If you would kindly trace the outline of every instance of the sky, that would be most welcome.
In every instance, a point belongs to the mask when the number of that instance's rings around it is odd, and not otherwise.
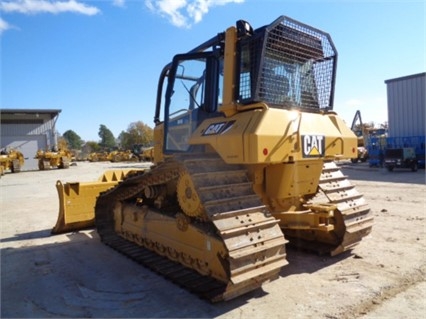
[[[186,52],[235,24],[240,19],[248,21],[254,29],[269,24],[281,15],[288,16],[330,34],[338,53],[338,59],[334,109],[350,126],[356,110],[360,110],[364,122],[373,122],[378,125],[387,121],[386,80],[419,73],[426,72],[426,2],[410,0],[390,1],[296,0],[97,0],[0,0],[0,109],[62,109],[55,126],[60,135],[71,129],[85,141],[99,141],[99,127],[104,124],[116,137],[132,123],[140,121],[154,128],[153,122],[158,78],[163,67],[177,54]]]

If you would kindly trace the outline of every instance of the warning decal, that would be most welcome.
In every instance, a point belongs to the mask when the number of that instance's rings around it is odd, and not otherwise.
[[[323,135],[302,135],[302,146],[303,156],[304,158],[311,157],[320,157],[324,156],[325,144],[325,139]]]

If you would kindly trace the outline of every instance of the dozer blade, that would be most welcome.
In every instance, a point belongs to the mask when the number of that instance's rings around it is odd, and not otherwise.
[[[64,184],[58,180],[56,184],[56,188],[58,192],[59,200],[59,212],[57,222],[51,232],[53,234],[58,234],[68,232],[76,231],[88,228],[94,227],[94,209],[96,200],[100,193],[105,191],[116,185],[132,172],[144,170],[145,169],[128,169],[126,170],[111,170],[105,171],[98,181],[92,182],[68,182]]]

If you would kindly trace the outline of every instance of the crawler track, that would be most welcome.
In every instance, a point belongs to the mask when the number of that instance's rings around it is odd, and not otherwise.
[[[203,156],[199,158],[182,157],[162,163],[148,172],[126,179],[115,188],[102,194],[97,201],[95,212],[96,226],[103,242],[134,260],[150,268],[175,283],[201,297],[214,302],[230,299],[257,288],[263,283],[277,278],[281,267],[287,263],[285,259],[285,240],[274,218],[268,213],[253,190],[252,185],[248,180],[246,171],[241,167],[227,165],[216,156],[210,157]],[[213,257],[208,255],[204,261],[194,256],[188,256],[188,251],[178,251],[179,243],[172,247],[167,240],[153,242],[149,230],[146,235],[122,233],[116,230],[114,218],[114,207],[124,202],[135,202],[144,187],[162,185],[178,180],[183,173],[190,177],[199,198],[204,216],[204,221],[192,219],[191,224],[200,224],[199,232],[204,231],[204,237],[221,240],[226,250],[226,255],[220,257],[228,277],[226,281],[203,274],[209,271],[197,269],[197,265],[207,264],[206,259]],[[167,222],[181,214],[169,210],[168,213],[152,213],[159,218],[164,218]],[[149,229],[150,225],[142,226]]]
[[[373,217],[369,207],[365,201],[363,195],[359,193],[347,178],[340,170],[334,162],[326,162],[324,164],[320,179],[317,194],[307,203],[312,204],[333,204],[338,208],[334,213],[334,230],[327,235],[325,240],[314,240],[305,238],[305,232],[302,231],[298,233],[286,230],[283,230],[293,246],[322,254],[329,254],[334,256],[349,250],[361,242],[363,237],[367,236],[371,231],[373,224]],[[307,232],[309,238],[310,231]]]
[[[331,255],[336,255],[352,248],[359,243],[362,239],[370,233],[373,225],[373,217],[369,207],[362,194],[358,192],[334,162],[325,162],[319,185],[320,189],[332,204],[335,204],[342,217],[345,231],[341,243],[331,251]]]

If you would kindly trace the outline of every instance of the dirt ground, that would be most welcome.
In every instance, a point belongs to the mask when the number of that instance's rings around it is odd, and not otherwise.
[[[51,236],[49,232],[57,221],[58,201],[55,184],[58,179],[64,182],[96,180],[104,170],[144,164],[98,163],[79,162],[65,170],[36,171],[7,174],[0,179],[1,213],[1,317],[33,318],[38,317],[92,317],[185,318],[190,317],[221,318],[420,318],[426,315],[426,198],[425,171],[396,170],[391,172],[361,164],[340,163],[342,168],[370,204],[375,220],[372,233],[350,252],[336,257],[320,256],[287,248],[288,265],[282,269],[279,279],[265,285],[259,289],[231,301],[214,304],[204,301],[103,245],[95,230]]]

